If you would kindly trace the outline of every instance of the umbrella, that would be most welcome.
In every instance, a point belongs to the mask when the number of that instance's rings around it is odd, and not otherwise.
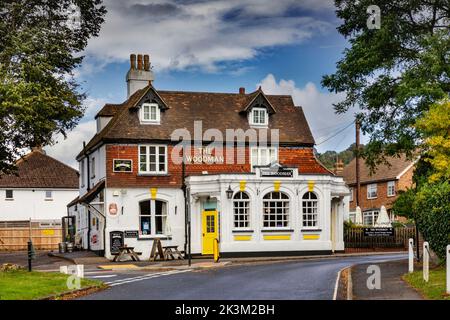
[[[388,215],[385,206],[381,206],[381,210],[379,214],[376,222],[375,227],[390,227],[392,226]]]
[[[361,209],[358,205],[356,208],[355,224],[360,225],[362,225],[363,221],[362,220],[362,216]]]

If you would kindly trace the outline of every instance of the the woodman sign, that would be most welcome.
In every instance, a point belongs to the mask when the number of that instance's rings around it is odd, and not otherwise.
[[[185,158],[186,163],[193,164],[220,164],[224,163],[224,156],[222,155],[216,155],[212,153],[212,148],[205,147],[205,148],[201,147],[199,148],[195,148],[194,151],[195,151],[193,156],[189,155],[186,155]]]

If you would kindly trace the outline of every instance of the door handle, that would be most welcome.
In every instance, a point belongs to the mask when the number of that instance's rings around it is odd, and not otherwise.
[[[205,234],[205,233],[203,233],[202,235],[204,238]]]

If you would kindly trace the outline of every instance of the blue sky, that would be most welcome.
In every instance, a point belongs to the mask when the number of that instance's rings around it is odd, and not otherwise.
[[[341,57],[347,42],[336,30],[339,22],[334,13],[333,0],[249,0],[245,1],[229,0],[206,1],[202,0],[178,0],[135,1],[106,0],[107,16],[99,37],[91,39],[84,53],[86,59],[75,75],[89,97],[85,100],[86,114],[78,126],[68,136],[67,140],[57,137],[58,144],[45,148],[49,154],[65,162],[75,166],[74,156],[80,151],[83,140],[88,141],[95,132],[94,116],[105,102],[119,103],[126,99],[125,75],[129,67],[129,53],[149,54],[155,77],[154,86],[158,89],[223,92],[237,92],[239,87],[245,87],[247,92],[254,91],[260,84],[266,94],[292,94],[295,104],[303,107],[320,152],[327,150],[344,150],[354,139],[353,125],[326,141],[322,142],[346,126],[353,120],[353,110],[344,115],[335,115],[332,104],[342,99],[343,94],[335,95],[320,86],[322,75],[334,72],[336,63]]]

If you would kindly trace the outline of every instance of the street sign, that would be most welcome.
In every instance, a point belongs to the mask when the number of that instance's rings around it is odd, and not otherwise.
[[[369,228],[363,228],[363,233],[365,237],[377,237],[386,236],[393,237],[394,235],[394,228],[390,227],[373,227]]]

